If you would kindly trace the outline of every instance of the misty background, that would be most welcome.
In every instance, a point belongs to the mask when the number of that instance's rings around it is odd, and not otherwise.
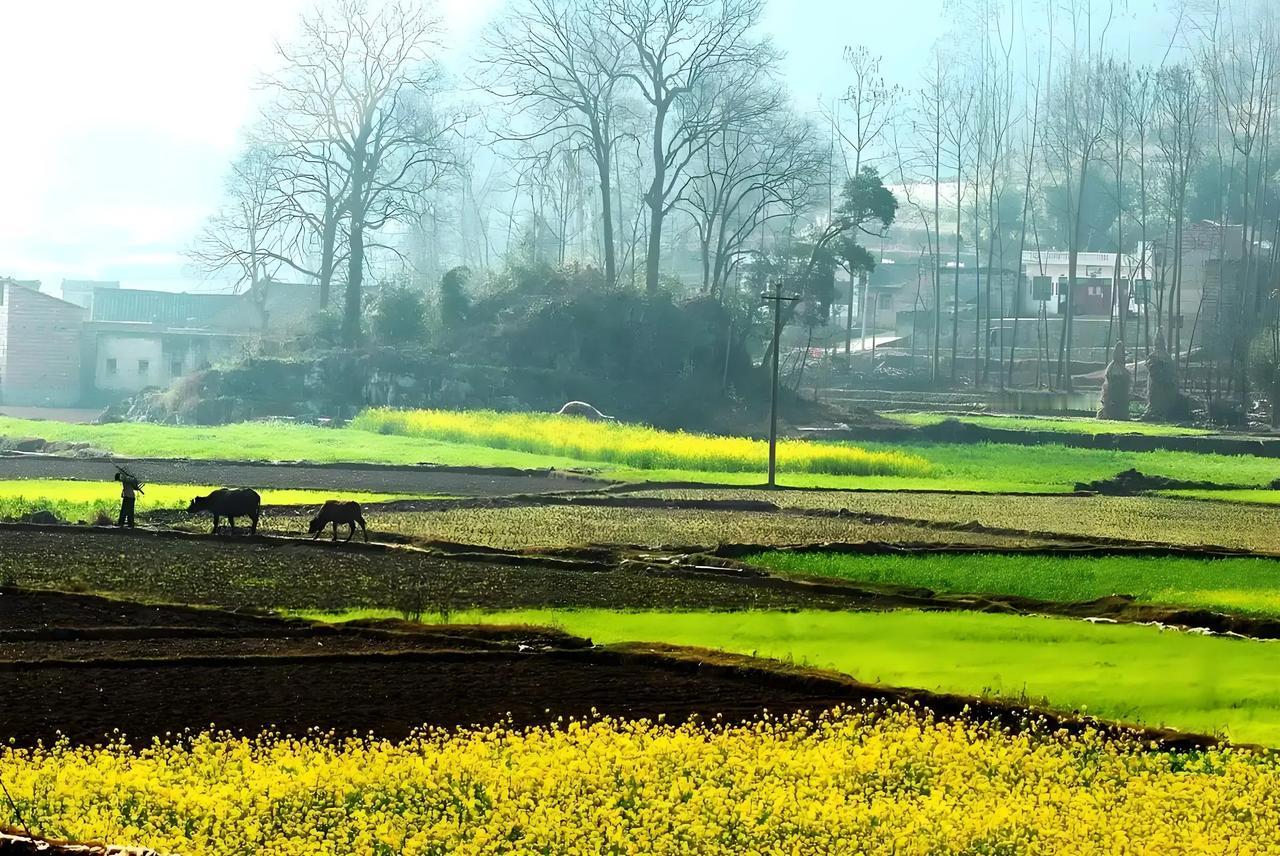
[[[268,96],[261,86],[263,75],[280,66],[275,44],[297,36],[299,16],[312,5],[308,0],[224,0],[218,3],[172,3],[161,0],[130,0],[116,5],[74,0],[60,4],[6,3],[0,11],[0,65],[6,133],[0,134],[0,163],[4,163],[8,204],[0,208],[0,275],[42,280],[48,288],[64,278],[118,280],[133,287],[183,290],[230,287],[233,275],[194,272],[185,254],[204,220],[220,205],[228,165]],[[889,82],[918,89],[933,47],[952,24],[957,9],[943,0],[904,0],[892,3],[846,2],[842,0],[772,0],[760,28],[783,50],[782,71],[798,110],[814,114],[848,85],[840,55],[846,45],[864,44],[883,57],[883,72]],[[444,63],[468,100],[484,101],[467,83],[483,31],[503,9],[506,0],[442,0],[436,7],[446,27]],[[1119,12],[1127,49],[1141,61],[1162,54],[1177,26],[1176,9],[1160,0],[1132,4]]]

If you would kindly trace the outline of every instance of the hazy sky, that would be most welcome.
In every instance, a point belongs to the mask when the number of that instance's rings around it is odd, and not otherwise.
[[[44,2],[0,0],[0,188],[0,276],[41,279],[50,291],[64,278],[121,279],[126,285],[180,289],[211,287],[188,269],[183,254],[204,220],[219,204],[224,174],[244,127],[253,121],[261,93],[254,90],[257,79],[274,62],[273,41],[288,38],[308,0],[75,0]],[[888,73],[914,86],[926,53],[941,32],[941,0],[771,0],[766,25],[788,55],[786,69],[799,105],[806,108],[842,89],[840,51],[846,43],[866,43],[885,55]],[[438,0],[437,8],[447,22],[454,67],[503,0]]]

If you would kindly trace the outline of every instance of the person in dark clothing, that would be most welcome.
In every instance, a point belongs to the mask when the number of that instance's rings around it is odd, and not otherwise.
[[[126,526],[135,527],[134,513],[136,494],[144,492],[138,479],[124,470],[118,470],[114,478],[121,483],[121,505],[117,524],[120,527]]]

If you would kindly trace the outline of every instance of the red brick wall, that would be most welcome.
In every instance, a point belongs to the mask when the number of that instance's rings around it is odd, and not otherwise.
[[[80,357],[84,309],[23,287],[4,285],[4,306],[0,313],[0,336],[3,340],[3,356],[0,360],[0,402],[13,405],[39,405],[64,407],[76,404],[81,396]]]

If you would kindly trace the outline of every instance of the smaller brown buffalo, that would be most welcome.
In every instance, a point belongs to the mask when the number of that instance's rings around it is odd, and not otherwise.
[[[367,529],[360,504],[355,501],[347,501],[329,500],[324,503],[319,512],[310,522],[309,531],[315,540],[322,532],[327,525],[332,524],[333,529],[332,540],[337,541],[339,524],[351,527],[345,542],[352,540],[358,523],[365,541],[368,542]]]
[[[198,497],[192,500],[187,510],[190,513],[210,512],[213,517],[213,533],[218,534],[221,517],[227,517],[229,527],[234,531],[236,517],[247,517],[251,519],[251,533],[255,534],[260,515],[261,497],[256,491],[246,488],[220,488],[205,496]]]

